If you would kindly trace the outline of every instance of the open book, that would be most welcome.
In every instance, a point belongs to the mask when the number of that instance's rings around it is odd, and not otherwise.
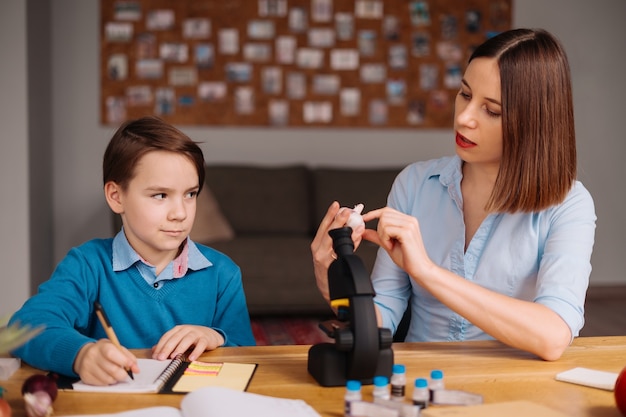
[[[220,417],[224,416],[235,417],[321,417],[312,407],[302,400],[279,398],[244,392],[218,387],[204,387],[186,395],[181,402],[180,410],[174,407],[162,406],[151,407],[109,414],[73,416],[77,417],[204,417],[211,416]]]
[[[216,386],[228,388],[240,391],[245,391],[253,375],[257,365],[249,363],[244,363],[185,361],[183,355],[172,360],[162,361],[154,359],[138,359],[140,372],[134,374],[134,379],[129,378],[125,381],[106,386],[98,386],[86,384],[81,381],[73,382],[69,388],[75,391],[121,393],[184,393],[191,392],[203,387]]]

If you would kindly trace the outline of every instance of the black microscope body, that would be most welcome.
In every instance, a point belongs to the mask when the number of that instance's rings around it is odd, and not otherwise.
[[[354,245],[351,238],[352,229],[348,226],[338,229],[333,229],[329,233],[333,239],[333,248],[338,258],[331,263],[328,272],[328,282],[331,305],[337,309],[337,320],[331,320],[321,323],[320,327],[333,339],[335,343],[320,343],[311,347],[308,356],[308,371],[321,386],[344,386],[348,380],[358,380],[363,384],[372,384],[375,375],[391,376],[394,359],[391,347],[393,339],[390,329],[378,328],[373,298],[375,294],[367,271],[362,261],[354,252]]]

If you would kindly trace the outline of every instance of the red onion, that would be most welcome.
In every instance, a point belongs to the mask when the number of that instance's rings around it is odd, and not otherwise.
[[[24,383],[22,387],[22,394],[25,401],[25,409],[28,417],[48,417],[53,413],[52,404],[56,398],[58,393],[58,389],[55,378],[39,374],[30,376]]]
[[[22,395],[26,393],[34,393],[38,391],[43,391],[47,392],[53,402],[57,398],[58,390],[56,380],[52,377],[45,375],[39,374],[34,375],[26,379],[22,387]]]

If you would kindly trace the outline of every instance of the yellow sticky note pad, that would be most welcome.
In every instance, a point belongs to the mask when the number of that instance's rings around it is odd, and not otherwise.
[[[232,363],[226,362],[222,363],[202,362],[192,362],[184,373],[171,390],[177,392],[190,392],[203,387],[212,386],[216,386],[245,391],[257,365],[248,363]]]
[[[183,375],[199,375],[214,376],[218,376],[224,364],[221,362],[208,362],[192,361],[186,369]]]

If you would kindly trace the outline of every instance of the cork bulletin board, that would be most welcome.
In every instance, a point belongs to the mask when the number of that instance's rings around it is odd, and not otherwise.
[[[443,128],[452,126],[454,97],[458,90],[465,65],[472,50],[491,35],[511,28],[511,0],[217,0],[101,0],[101,123],[116,125],[127,119],[153,113],[173,124],[207,126],[305,126],[399,128]]]

